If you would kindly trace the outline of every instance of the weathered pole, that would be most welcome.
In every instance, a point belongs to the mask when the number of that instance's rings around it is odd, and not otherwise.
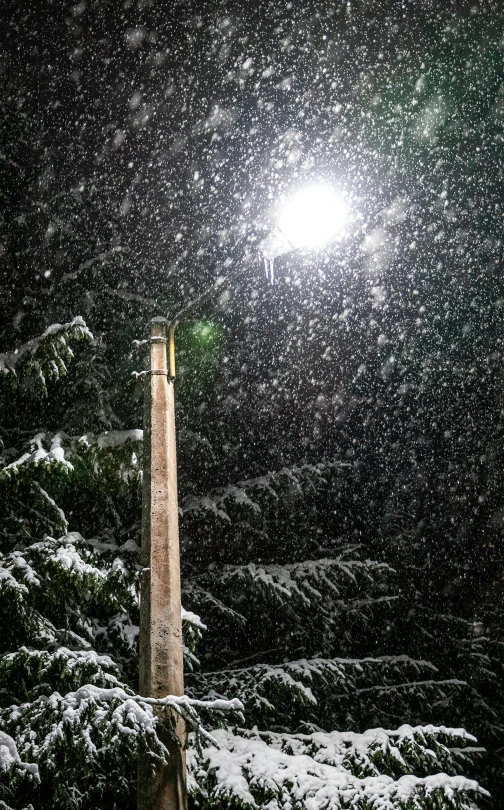
[[[160,698],[169,694],[179,696],[184,694],[180,578],[175,422],[174,409],[174,367],[173,334],[170,330],[170,370],[167,369],[167,334],[166,321],[160,318],[152,320],[150,343],[150,372],[146,378],[144,424],[142,530],[139,659],[139,691],[142,696]],[[166,726],[158,734],[170,753],[168,764],[156,762],[154,768],[145,757],[138,762],[137,810],[186,810],[187,802],[184,722],[178,717],[176,724],[176,741],[168,731],[170,718],[164,709],[158,716],[166,719]]]

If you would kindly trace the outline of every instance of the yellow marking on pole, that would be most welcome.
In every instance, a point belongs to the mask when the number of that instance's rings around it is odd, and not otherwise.
[[[174,330],[173,326],[169,331],[169,375],[171,378],[175,378],[175,353]]]

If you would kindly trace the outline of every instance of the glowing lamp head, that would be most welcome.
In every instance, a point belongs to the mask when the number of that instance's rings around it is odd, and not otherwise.
[[[312,185],[298,191],[285,205],[278,218],[278,227],[294,248],[316,249],[320,248],[329,243],[343,232],[348,218],[348,210],[344,201],[331,187],[324,185]]]

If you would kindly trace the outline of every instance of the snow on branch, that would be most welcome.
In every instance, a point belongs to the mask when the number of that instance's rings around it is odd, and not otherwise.
[[[364,587],[377,586],[394,572],[387,564],[372,561],[350,560],[341,555],[333,558],[325,558],[283,565],[276,564],[260,565],[253,563],[246,565],[225,565],[218,569],[191,578],[192,585],[213,592],[222,602],[234,601],[238,597],[241,603],[244,593],[250,593],[254,598],[276,603],[279,610],[302,612],[313,608],[325,623],[332,626],[339,615],[355,612],[361,614],[376,607],[377,602],[383,602],[385,607],[397,597],[372,594],[364,601],[359,595]]]
[[[239,696],[245,706],[245,717],[249,726],[272,727],[295,730],[300,727],[320,726],[331,727],[347,722],[350,715],[355,715],[355,698],[358,694],[359,711],[362,715],[359,726],[370,717],[380,717],[378,709],[382,703],[387,703],[390,719],[394,720],[408,710],[413,687],[420,698],[432,704],[441,699],[446,702],[452,694],[468,687],[465,682],[453,680],[438,681],[433,679],[436,668],[427,662],[414,660],[406,656],[355,659],[333,658],[302,659],[275,665],[261,664],[207,673],[197,673],[188,677],[188,689],[195,688],[198,694],[211,698],[223,695],[228,697]]]
[[[202,636],[202,632],[206,630],[207,628],[198,615],[193,612],[185,610],[183,606],[181,610],[183,626],[184,654],[184,664],[186,671],[193,671],[201,664],[195,654],[196,647]]]
[[[374,746],[379,755],[399,756],[398,763],[408,767],[400,749],[400,738],[392,738],[388,732],[378,729],[347,741],[343,735],[327,736],[327,744],[302,738],[267,734],[267,742],[257,730],[239,735],[223,729],[212,732],[217,744],[205,747],[200,755],[195,750],[189,750],[190,789],[197,801],[206,804],[214,803],[232,808],[254,808],[267,806],[271,810],[289,810],[293,807],[308,807],[312,810],[394,810],[406,806],[412,810],[427,810],[442,807],[446,810],[475,810],[475,797],[488,794],[474,780],[442,773],[420,777],[408,772],[398,778],[381,774],[357,776],[348,768],[350,755],[356,763],[360,756],[364,765],[367,761],[375,774],[368,751]],[[403,730],[404,749],[416,744],[422,733]],[[319,760],[310,755],[314,748],[320,750],[326,747]]]
[[[387,773],[397,778],[408,773],[419,772],[425,776],[434,769],[441,767],[448,773],[455,774],[458,768],[458,755],[466,750],[471,755],[485,751],[470,745],[477,740],[463,729],[432,725],[418,726],[403,724],[397,729],[391,730],[380,728],[369,729],[361,733],[333,731],[308,734],[282,734],[240,729],[239,734],[248,738],[260,738],[274,749],[290,754],[310,756],[317,762],[347,769],[359,777],[378,776],[383,772],[384,761],[387,765]]]
[[[5,614],[11,616],[16,633],[26,633],[28,639],[37,628],[37,635],[66,644],[65,637],[72,635],[72,643],[84,648],[94,644],[97,637],[112,635],[126,653],[130,654],[138,628],[133,626],[126,612],[134,616],[138,606],[137,595],[134,585],[136,572],[127,570],[120,556],[112,553],[107,560],[97,559],[93,547],[78,532],[70,532],[57,539],[47,536],[23,549],[0,555],[0,598]],[[96,624],[91,620],[95,617],[110,616],[109,621]],[[81,611],[84,600],[91,611],[91,618]],[[41,611],[52,619],[42,619]]]
[[[284,656],[291,657],[298,650],[317,650],[327,658],[340,654],[348,647],[354,636],[366,631],[366,621],[379,615],[387,617],[398,597],[384,593],[384,587],[394,572],[388,565],[368,560],[348,559],[345,553],[333,558],[327,557],[282,565],[274,563],[261,565],[257,564],[209,566],[205,572],[187,578],[184,584],[186,604],[199,608],[212,633],[215,621],[236,627],[256,626],[256,616],[262,611],[275,612],[276,624],[262,623],[256,631],[255,643],[260,643],[263,649],[281,648]],[[230,651],[231,660],[248,655],[248,648],[239,651],[233,647]],[[289,627],[289,632],[278,637],[274,627]],[[213,603],[203,595],[210,593],[217,602]]]
[[[52,324],[40,335],[23,344],[14,350],[0,354],[0,376],[11,374],[17,376],[17,368],[21,363],[25,365],[25,373],[35,377],[42,390],[46,392],[46,379],[56,379],[65,374],[67,370],[66,365],[72,358],[73,354],[70,344],[72,340],[92,340],[93,336],[82,317],[78,316],[66,324]]]
[[[82,436],[78,441],[86,447],[95,446],[100,449],[106,449],[120,447],[126,444],[143,441],[143,430],[139,429],[132,429],[120,431],[107,431],[101,434],[95,434],[89,433]]]
[[[168,695],[161,699],[148,698],[133,694],[118,686],[107,688],[88,684],[63,696],[55,691],[48,697],[43,696],[32,702],[10,707],[1,713],[5,726],[17,734],[16,744],[23,754],[38,762],[50,763],[57,769],[60,758],[68,758],[69,748],[78,751],[87,761],[98,761],[105,748],[114,749],[117,755],[132,757],[145,750],[155,757],[166,759],[169,753],[156,734],[160,722],[173,729],[175,721],[172,711],[183,717],[188,727],[194,731],[198,746],[204,741],[213,745],[216,741],[203,727],[199,714],[201,710],[217,715],[232,712],[240,714],[243,705],[237,699],[229,701],[219,699],[206,701]]]
[[[62,431],[54,433],[39,432],[28,441],[27,450],[0,470],[0,475],[9,476],[22,470],[28,472],[30,468],[40,465],[47,466],[53,465],[66,472],[73,472],[76,465],[96,476],[101,473],[115,471],[116,475],[125,482],[140,475],[140,467],[141,451],[138,446],[143,440],[143,431],[138,429],[121,431],[108,431],[102,434],[85,434],[81,436],[71,436]],[[51,497],[44,491],[44,496]]]
[[[49,435],[44,432],[40,432],[30,439],[30,451],[23,454],[18,458],[3,468],[1,472],[4,475],[15,471],[24,466],[40,464],[49,464],[53,462],[58,463],[69,470],[73,470],[73,466],[67,457],[63,443],[68,437],[62,432],[58,432],[53,435]],[[49,449],[43,443],[50,444]]]
[[[33,763],[22,762],[15,742],[13,738],[0,729],[0,774],[9,772],[13,769],[29,774],[39,782],[39,773],[37,765]]]
[[[274,503],[287,496],[301,497],[310,491],[316,491],[321,485],[326,483],[329,476],[340,471],[345,465],[339,462],[327,462],[314,465],[309,464],[282,469],[257,478],[239,481],[238,484],[219,488],[204,496],[191,496],[183,506],[184,515],[213,513],[229,523],[231,513],[245,510],[252,515],[259,516],[267,503]]]
[[[314,599],[322,599],[324,594],[330,593],[334,598],[338,598],[347,590],[346,586],[357,584],[357,578],[363,578],[371,583],[376,576],[381,577],[393,571],[386,563],[356,560],[349,560],[339,557],[305,561],[298,563],[279,565],[273,564],[260,566],[253,563],[243,566],[224,566],[219,578],[224,585],[231,580],[252,583],[282,602],[286,598],[295,598],[309,606]]]
[[[201,608],[205,608],[227,618],[232,622],[238,625],[244,625],[247,621],[242,614],[226,604],[212,593],[194,578],[186,578],[182,584],[182,590],[184,597],[188,599],[192,604],[196,604]]]
[[[51,684],[52,689],[69,690],[77,683],[91,683],[96,686],[110,687],[120,685],[118,665],[107,655],[98,654],[95,650],[71,650],[64,645],[52,651],[29,648],[22,646],[19,650],[0,656],[0,691],[7,695],[16,682],[22,681],[26,692],[36,689],[39,683]]]

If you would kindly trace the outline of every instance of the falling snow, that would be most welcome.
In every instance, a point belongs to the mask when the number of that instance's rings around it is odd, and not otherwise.
[[[504,14],[501,3],[365,0],[206,4],[177,0],[76,1],[2,9],[0,119],[0,807],[134,808],[137,757],[165,758],[159,719],[183,714],[191,731],[188,752],[190,795],[202,805],[258,808],[499,809],[504,791],[502,760],[504,454],[503,431],[504,276],[503,272]],[[141,552],[144,445],[144,395],[149,386],[147,324],[157,316],[176,326],[176,413],[185,695],[152,699],[138,694],[140,580],[148,570]]]

